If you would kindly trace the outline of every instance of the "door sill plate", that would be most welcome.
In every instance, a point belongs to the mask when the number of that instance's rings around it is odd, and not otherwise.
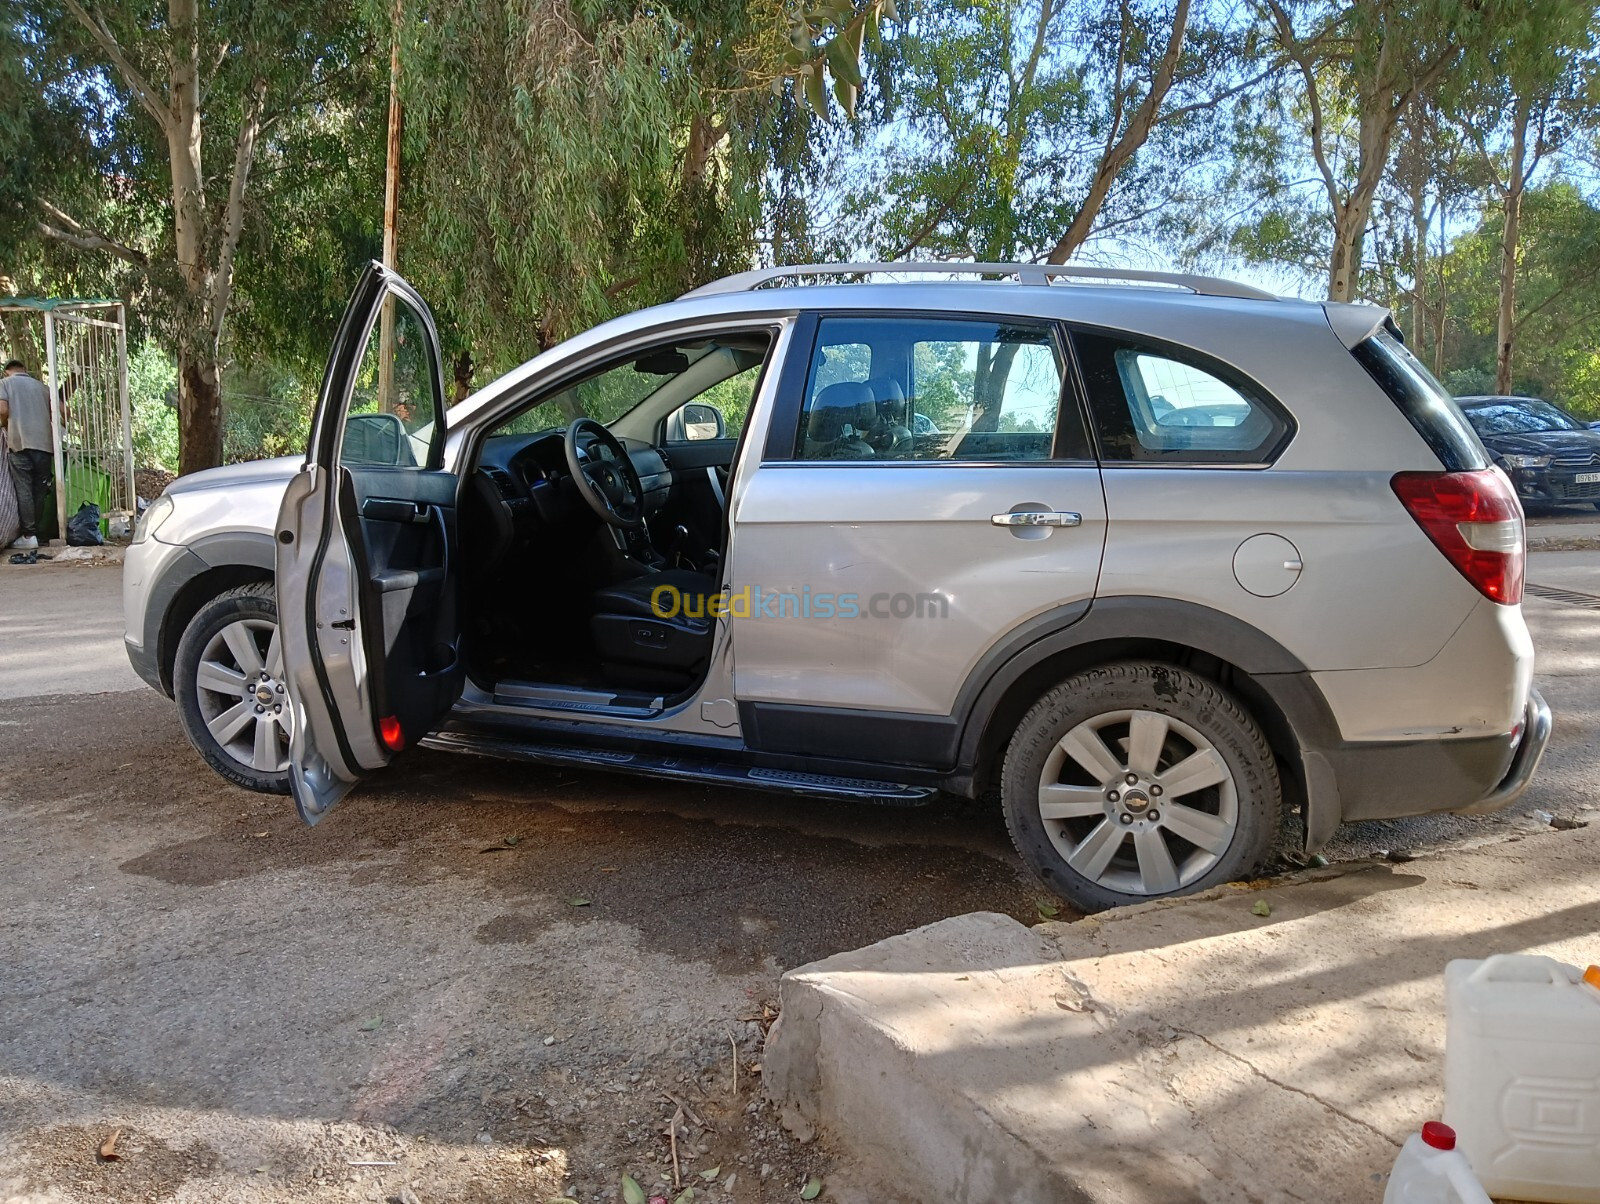
[[[421,745],[440,750],[566,767],[579,767],[783,793],[852,800],[892,806],[916,806],[932,800],[935,789],[857,778],[748,766],[708,758],[642,751],[587,748],[565,745],[527,743],[486,734],[441,730],[421,739]]]

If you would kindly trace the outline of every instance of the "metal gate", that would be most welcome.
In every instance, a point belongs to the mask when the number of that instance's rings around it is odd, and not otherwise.
[[[58,534],[65,538],[67,517],[84,501],[97,502],[103,514],[122,509],[132,516],[136,508],[124,306],[118,301],[43,298],[0,298],[0,312],[24,313],[42,318],[46,382],[52,399],[54,420],[52,424]],[[11,354],[26,361],[21,348]]]

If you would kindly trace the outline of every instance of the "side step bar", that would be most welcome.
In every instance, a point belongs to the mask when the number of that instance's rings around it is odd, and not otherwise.
[[[586,768],[744,788],[895,806],[916,806],[932,800],[935,789],[864,779],[749,766],[702,757],[640,751],[585,748],[567,745],[533,744],[483,733],[469,733],[446,729],[426,736],[418,743],[427,747],[466,754],[556,766]]]

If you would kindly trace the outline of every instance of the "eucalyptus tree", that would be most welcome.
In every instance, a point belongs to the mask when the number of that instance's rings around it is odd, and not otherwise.
[[[772,0],[689,0],[666,6],[642,6],[626,0],[512,0],[487,6],[476,0],[371,0],[369,21],[395,21],[404,125],[398,264],[438,307],[458,362],[502,368],[623,308],[664,300],[707,278],[751,266],[765,191],[780,141],[803,131],[806,106],[825,116],[854,111],[864,41],[875,32],[890,0],[810,4],[802,11]]]
[[[1450,71],[1473,62],[1466,51],[1481,44],[1495,5],[1474,0],[1260,0],[1262,17],[1289,75],[1267,117],[1297,133],[1323,195],[1327,242],[1327,293],[1331,300],[1348,301],[1356,296],[1365,240],[1375,200],[1388,168],[1396,132],[1417,95],[1433,88]],[[1257,191],[1271,195],[1287,190],[1298,173],[1297,156],[1264,164],[1255,181]]]
[[[1587,418],[1600,419],[1600,205],[1572,182],[1559,179],[1532,184],[1522,197],[1518,268],[1518,303],[1511,334],[1517,347],[1515,388],[1567,405]],[[1498,205],[1487,210],[1476,227],[1455,240],[1443,262],[1449,314],[1445,377],[1472,378],[1474,391],[1481,391],[1494,377],[1498,356],[1497,313],[1499,306],[1497,286],[1502,268],[1506,209]]]
[[[1497,290],[1495,388],[1500,394],[1511,392],[1517,328],[1517,297],[1523,197],[1542,166],[1570,142],[1600,127],[1600,64],[1595,51],[1600,19],[1592,0],[1523,0],[1498,16],[1485,49],[1483,70],[1463,73],[1450,92],[1456,126],[1472,148],[1502,212]]]
[[[98,103],[96,143],[121,149],[114,174],[99,179],[99,208],[119,210],[117,231],[70,205],[75,201],[27,183],[36,236],[83,253],[115,257],[146,279],[144,287],[174,345],[179,366],[180,472],[216,465],[222,456],[221,391],[222,353],[240,240],[256,209],[250,178],[260,150],[282,121],[326,101],[364,56],[363,30],[338,8],[303,0],[264,5],[247,0],[168,0],[164,6],[97,3],[91,0],[27,0],[13,8],[13,19],[28,31],[37,73],[51,84],[39,103],[49,103],[52,93],[94,97]]]
[[[1203,128],[1212,111],[1252,81],[1240,57],[1240,33],[1224,6],[1192,7],[1189,0],[1104,0],[1091,5],[1070,5],[1061,0],[959,0],[918,8],[898,39],[893,89],[879,128],[851,158],[858,178],[845,210],[854,217],[855,239],[889,259],[921,249],[959,257],[1067,261],[1093,236],[1126,234],[1155,218],[1207,153]]]

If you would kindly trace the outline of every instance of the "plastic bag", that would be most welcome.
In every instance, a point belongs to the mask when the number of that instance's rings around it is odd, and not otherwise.
[[[101,516],[98,504],[85,501],[67,522],[66,543],[72,546],[99,546],[105,542],[100,528]]]

